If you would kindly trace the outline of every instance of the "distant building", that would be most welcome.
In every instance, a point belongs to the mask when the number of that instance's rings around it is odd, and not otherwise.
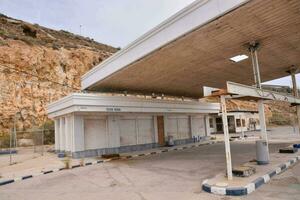
[[[268,90],[274,91],[276,92],[285,93],[292,94],[292,88],[288,86],[274,85],[266,84],[262,84],[262,88]]]
[[[230,111],[227,113],[229,133],[239,133],[243,131],[253,131],[258,130],[260,129],[259,116],[257,111],[238,110],[234,111]],[[210,133],[223,133],[223,125],[222,118],[220,115],[216,114],[211,114],[209,120]]]

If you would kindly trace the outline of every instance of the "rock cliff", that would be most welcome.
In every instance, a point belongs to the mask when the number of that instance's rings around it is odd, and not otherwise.
[[[72,92],[80,91],[80,78],[83,74],[118,50],[110,46],[98,43],[91,39],[80,36],[64,31],[57,31],[42,27],[36,24],[35,25],[0,15],[0,133],[5,133],[12,127],[13,121],[17,112],[17,125],[19,129],[25,129],[41,125],[47,120],[46,109],[47,104],[60,98]]]

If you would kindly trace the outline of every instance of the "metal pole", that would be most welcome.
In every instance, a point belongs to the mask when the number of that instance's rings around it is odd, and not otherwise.
[[[257,48],[255,48],[254,53],[255,66],[256,74],[256,83],[257,87],[261,89],[261,81],[260,72],[259,65],[258,61]]]
[[[251,44],[249,49],[251,53],[252,62],[254,73],[254,77],[255,83],[257,88],[261,89],[261,82],[259,65],[258,60],[257,50],[259,47],[259,43]],[[265,118],[264,109],[263,100],[259,100],[258,103],[259,115],[261,131],[261,138],[263,139],[267,139],[266,123]],[[266,141],[267,143],[267,140]]]
[[[44,139],[45,130],[44,126],[45,126],[43,123],[42,136],[42,157],[44,154]]]
[[[298,89],[297,86],[296,75],[297,71],[298,71],[296,67],[293,66],[288,72],[290,73],[292,81],[293,89],[293,94],[295,97],[299,97]],[[296,107],[296,112],[298,124],[298,129],[300,134],[300,107],[298,104]]]
[[[298,132],[300,135],[300,107],[298,104],[296,107],[296,112],[298,124]]]
[[[241,131],[242,137],[243,140],[244,138],[244,127],[242,121],[243,123],[242,118],[242,116],[240,115]]]
[[[256,65],[255,67],[256,63],[256,60],[253,58],[255,57],[253,48],[250,47],[249,49],[251,54],[252,65],[253,69],[253,73],[254,81],[255,85],[257,85],[257,78]]]
[[[10,153],[9,152],[10,156],[10,165],[12,165],[12,135],[13,131],[11,128],[10,135],[10,146],[9,151]]]
[[[220,95],[221,103],[222,118],[223,124],[224,140],[225,144],[226,160],[227,170],[227,174],[228,180],[232,180],[232,169],[231,154],[230,147],[229,134],[227,118],[226,100],[224,95],[222,95],[221,97]]]
[[[260,131],[262,142],[265,143],[266,147],[266,149],[263,155],[265,155],[264,158],[264,162],[267,163],[269,162],[269,151],[267,133],[266,124],[264,108],[264,104],[262,99],[260,99],[259,101],[258,99],[258,104],[259,118],[261,131]],[[260,69],[258,60],[258,56],[257,51],[260,45],[259,43],[255,42],[254,44],[250,44],[249,51],[250,49],[251,54],[252,64],[254,72],[254,77],[255,83],[257,88],[262,89],[261,84]],[[256,150],[257,156],[261,156],[262,154],[262,152],[258,152],[258,147],[255,148],[257,148]]]
[[[290,73],[292,81],[293,93],[294,96],[297,97],[299,96],[297,86],[296,78],[295,74],[296,76],[296,71],[295,70],[291,70]]]
[[[17,133],[16,126],[17,118],[17,114],[16,112],[14,119],[14,146],[15,150],[17,146]]]
[[[258,103],[259,116],[260,124],[261,134],[261,138],[267,142],[268,144],[267,135],[267,131],[266,127],[265,116],[264,107],[263,100],[259,100]]]

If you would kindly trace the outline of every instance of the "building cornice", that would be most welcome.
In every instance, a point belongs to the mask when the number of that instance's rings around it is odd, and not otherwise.
[[[59,100],[48,105],[47,110],[49,117],[52,118],[71,113],[76,112],[91,112],[114,113],[128,113],[132,112],[139,113],[219,113],[219,103],[205,103],[197,101],[185,101],[171,100],[149,99],[139,98],[135,97],[131,97],[109,96],[103,96],[95,94],[78,93],[74,93],[67,96]]]

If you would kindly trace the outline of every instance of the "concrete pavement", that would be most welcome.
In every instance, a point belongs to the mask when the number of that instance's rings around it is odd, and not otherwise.
[[[294,166],[285,172],[280,175],[273,178],[272,181],[267,184],[266,184],[260,188],[256,191],[247,196],[244,197],[244,199],[249,200],[256,200],[260,199],[269,200],[281,200],[285,199],[294,200],[299,200],[300,198],[300,164]]]
[[[99,165],[58,172],[54,174],[46,175],[29,180],[23,181],[0,187],[0,199],[41,199],[45,200],[50,199],[70,199],[74,200],[79,199],[99,199],[103,198],[108,199],[174,199],[222,199],[223,197],[206,193],[201,190],[201,182],[205,179],[209,178],[225,170],[224,144],[214,144],[176,152],[170,152],[162,154],[128,160],[115,161]],[[232,147],[233,164],[241,164],[255,158],[255,149],[254,144],[233,142]],[[270,149],[271,153],[277,151],[279,147],[288,145],[281,142],[281,144],[271,144]],[[260,193],[260,189],[258,191],[254,193]],[[289,199],[289,194],[285,196]]]

